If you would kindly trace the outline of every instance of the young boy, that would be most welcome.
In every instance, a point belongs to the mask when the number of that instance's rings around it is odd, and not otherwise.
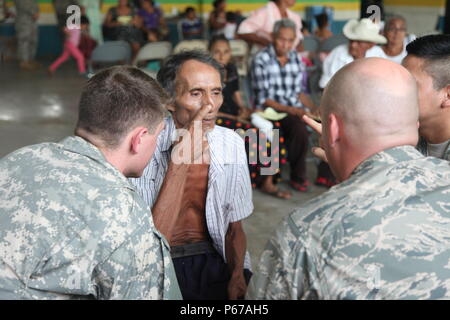
[[[201,21],[196,15],[195,9],[192,7],[187,7],[185,11],[185,17],[181,22],[181,26],[183,37],[183,39],[187,40],[196,39],[200,39],[202,38],[203,26]]]

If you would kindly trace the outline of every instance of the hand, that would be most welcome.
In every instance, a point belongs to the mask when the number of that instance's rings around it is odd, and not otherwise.
[[[241,108],[239,111],[238,120],[242,121],[243,120],[247,120],[253,112],[250,109],[246,108]]]
[[[209,163],[209,151],[208,153],[209,146],[205,136],[207,131],[203,131],[202,121],[211,109],[211,105],[203,105],[194,116],[190,122],[185,125],[181,132],[182,134],[180,139],[175,143],[172,155],[172,161],[176,164],[192,164]],[[202,130],[201,134],[199,134],[198,130]]]
[[[304,115],[302,118],[303,121],[315,131],[319,134],[320,138],[319,140],[320,142],[320,146],[318,147],[313,147],[312,149],[312,153],[318,158],[322,160],[327,163],[329,163],[328,162],[325,151],[322,146],[322,124],[311,118],[307,115]]]
[[[243,274],[243,270],[239,270],[241,271],[233,274],[228,284],[228,298],[231,300],[243,299],[245,296],[247,288],[247,285]]]

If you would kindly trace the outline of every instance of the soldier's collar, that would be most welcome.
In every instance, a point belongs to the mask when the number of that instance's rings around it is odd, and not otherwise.
[[[361,172],[366,172],[378,167],[383,166],[395,164],[404,161],[422,158],[424,156],[419,152],[412,146],[408,146],[399,146],[387,149],[375,154],[365,160],[359,165],[355,169],[351,175],[357,174]]]

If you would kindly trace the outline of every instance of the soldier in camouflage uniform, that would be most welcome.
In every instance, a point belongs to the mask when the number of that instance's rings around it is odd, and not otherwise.
[[[150,209],[126,178],[140,176],[155,150],[157,137],[162,129],[166,96],[155,81],[137,69],[126,67],[113,67],[98,74],[89,81],[81,97],[79,119],[74,136],[69,137],[58,143],[46,143],[25,147],[12,153],[0,160],[0,299],[180,299],[181,295],[173,267],[167,242],[154,226]]]
[[[420,113],[419,120],[420,122],[419,133],[421,137],[418,149],[425,155],[445,159],[450,161],[450,35],[429,35],[417,39],[411,43],[406,48],[408,54],[402,63],[411,73],[416,79],[419,85],[419,101]]]
[[[15,26],[18,45],[18,58],[20,63],[20,67],[25,70],[31,70],[36,69],[39,65],[34,60],[36,54],[38,42],[38,28],[37,21],[39,17],[39,10],[37,0],[14,0],[16,11]]]
[[[384,59],[372,58],[354,62],[341,69],[333,78],[325,90],[321,105],[323,128],[323,145],[331,168],[341,182],[327,192],[303,205],[287,217],[278,227],[262,254],[259,268],[249,284],[248,298],[265,299],[427,299],[450,298],[450,167],[447,161],[422,155],[414,148],[418,139],[417,127],[418,113],[417,88],[414,79],[403,67]]]

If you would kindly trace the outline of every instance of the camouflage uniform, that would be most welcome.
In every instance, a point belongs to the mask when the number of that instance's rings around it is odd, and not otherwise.
[[[18,59],[21,61],[30,61],[34,60],[36,54],[38,42],[38,28],[37,21],[34,20],[33,15],[39,12],[37,0],[14,0],[16,11],[15,26],[18,43]]]
[[[180,299],[181,296],[171,260],[167,242],[154,227],[150,210],[125,177],[107,161],[96,147],[79,137],[69,137],[59,143],[46,143],[22,148],[0,160],[0,299]]]
[[[289,215],[280,225],[262,253],[259,269],[250,282],[248,298],[259,299],[429,299],[450,298],[450,167],[448,162],[433,157],[425,158],[411,146],[402,146],[383,151],[371,157],[358,166],[349,179],[339,184],[320,196],[310,201]]]

